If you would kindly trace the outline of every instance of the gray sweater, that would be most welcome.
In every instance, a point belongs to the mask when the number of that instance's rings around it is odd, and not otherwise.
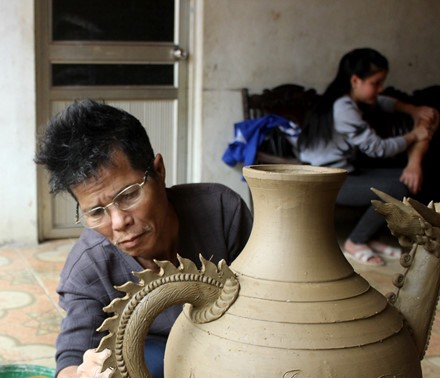
[[[377,135],[367,122],[363,120],[361,111],[356,103],[347,95],[336,100],[333,106],[333,119],[334,123],[333,138],[326,146],[322,142],[312,148],[303,149],[300,153],[300,160],[304,162],[317,166],[326,166],[346,169],[349,173],[354,170],[352,162],[355,157],[357,149],[370,157],[377,158],[385,158],[394,156],[406,150],[408,145],[403,136],[398,136],[384,139]],[[393,112],[396,100],[392,98],[384,96],[378,96],[378,104],[384,111]]]
[[[61,274],[60,281],[57,291],[59,295],[59,304],[66,312],[56,344],[57,350],[56,354],[57,372],[68,366],[81,364],[83,354],[87,349],[96,348],[100,340],[106,334],[95,331],[108,315],[102,309],[115,298],[124,295],[113,287],[136,279],[131,273],[143,270],[142,266],[133,258],[120,251],[103,236],[94,230],[84,229],[83,233],[70,252]],[[200,266],[199,253],[216,263],[224,258],[229,265],[242,250],[248,239],[252,225],[252,218],[249,210],[239,195],[221,184],[185,184],[167,189],[168,197],[176,210],[179,220],[179,254]],[[161,313],[155,320],[150,329],[150,334],[166,336],[181,310],[181,306],[174,306]]]

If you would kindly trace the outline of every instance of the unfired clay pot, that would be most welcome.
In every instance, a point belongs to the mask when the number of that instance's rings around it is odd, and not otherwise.
[[[162,271],[159,277],[149,270],[137,274],[142,283],[129,283],[121,289],[127,293],[125,299],[116,300],[105,310],[116,313],[121,322],[115,326],[115,320],[104,322],[102,329],[111,331],[99,348],[112,348],[113,354],[104,367],[112,366],[118,370],[115,377],[149,377],[143,358],[143,340],[155,315],[164,308],[175,303],[187,303],[172,329],[167,345],[165,359],[165,377],[170,378],[305,378],[344,377],[369,378],[400,377],[415,378],[422,377],[420,361],[425,351],[438,293],[438,279],[424,300],[425,316],[415,315],[421,309],[406,309],[411,314],[408,326],[403,314],[353,269],[339,249],[334,230],[334,201],[346,174],[345,170],[291,165],[262,165],[244,167],[244,175],[252,193],[254,209],[254,226],[246,247],[229,268],[222,263],[217,267],[202,259],[204,268],[199,272],[191,262],[182,259],[178,269],[168,262],[161,262]],[[406,272],[413,263],[415,254],[421,245],[421,232],[420,214],[408,205],[377,192],[388,204],[377,201],[376,205],[384,215],[397,214],[393,207],[400,207],[417,230],[419,239],[398,230],[398,236],[413,248],[405,264]],[[438,257],[422,248],[431,267],[435,264],[438,277]],[[403,283],[400,279],[397,296],[404,298]]]

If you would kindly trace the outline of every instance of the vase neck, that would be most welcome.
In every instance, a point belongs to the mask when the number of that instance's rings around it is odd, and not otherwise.
[[[351,273],[352,269],[345,259],[338,245],[334,225],[334,209],[336,197],[345,176],[338,169],[337,174],[333,173],[316,175],[296,171],[282,178],[269,174],[262,177],[246,177],[251,191],[254,205],[254,225],[247,245],[232,266],[238,273],[250,275],[256,275],[271,279],[305,282],[312,282],[345,277]]]

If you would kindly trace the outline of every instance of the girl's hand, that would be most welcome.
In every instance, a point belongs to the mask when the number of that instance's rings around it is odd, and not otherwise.
[[[102,368],[105,361],[111,354],[111,351],[108,349],[98,353],[93,349],[89,349],[84,353],[83,358],[83,363],[77,367],[77,373],[78,377],[83,378],[110,378],[113,374],[113,370],[107,369],[101,373]]]
[[[420,121],[424,121],[430,125],[433,126],[438,126],[439,112],[434,108],[426,106],[418,106],[414,108],[412,115],[412,116],[416,124]]]
[[[415,125],[413,131],[417,131],[418,129],[422,129],[418,131],[420,131],[424,130],[423,129],[423,128],[427,130],[428,136],[426,139],[430,140],[435,132],[437,131],[439,125],[439,121],[440,117],[438,112],[434,109],[430,108],[428,108],[433,110],[433,117],[430,122],[426,120],[428,119],[423,118],[419,118],[418,122]],[[423,137],[424,132],[419,132],[418,135],[418,140],[420,141],[419,137],[421,136]]]

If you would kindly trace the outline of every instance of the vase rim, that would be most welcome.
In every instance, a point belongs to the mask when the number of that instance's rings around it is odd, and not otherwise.
[[[251,165],[243,167],[243,173],[245,177],[258,177],[269,176],[275,178],[275,176],[286,179],[290,177],[296,177],[300,175],[313,176],[327,176],[331,175],[342,176],[346,177],[347,171],[344,169],[309,165],[289,164],[259,164],[255,165]]]

